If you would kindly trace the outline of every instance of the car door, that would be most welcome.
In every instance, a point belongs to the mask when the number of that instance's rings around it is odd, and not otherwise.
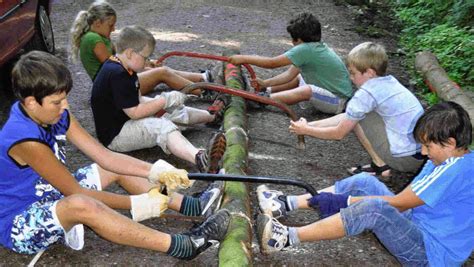
[[[18,0],[0,0],[0,60],[1,64],[8,59],[5,59],[15,50],[18,42],[18,38],[16,32],[14,28],[14,21],[12,18],[16,8],[20,1]]]
[[[17,23],[16,28],[18,40],[21,44],[24,44],[30,40],[34,34],[35,30],[35,23],[38,4],[38,0],[20,0],[20,6],[18,10],[18,15],[15,16]]]
[[[34,33],[34,25],[36,13],[36,9],[38,2],[37,0],[0,0],[0,66],[15,55],[22,47],[25,41],[32,37]]]

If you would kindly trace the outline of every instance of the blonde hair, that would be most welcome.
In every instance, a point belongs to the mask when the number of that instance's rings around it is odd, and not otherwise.
[[[86,33],[90,30],[90,26],[97,20],[103,21],[110,17],[116,17],[116,12],[113,8],[108,2],[99,0],[92,3],[87,11],[83,10],[78,13],[74,21],[70,31],[71,36],[70,41],[71,58],[73,62],[77,62],[79,54],[81,38]]]
[[[138,26],[127,26],[122,29],[118,35],[115,41],[116,51],[118,53],[123,53],[127,49],[131,49],[137,52],[142,51],[147,46],[154,50],[156,42],[152,34],[147,30],[142,27]]]
[[[365,42],[358,45],[352,49],[347,57],[347,65],[352,66],[362,73],[364,73],[369,69],[373,69],[379,77],[385,75],[388,63],[388,57],[386,53],[385,49],[382,45],[371,42]]]

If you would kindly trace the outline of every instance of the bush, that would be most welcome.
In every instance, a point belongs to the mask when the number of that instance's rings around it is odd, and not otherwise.
[[[421,82],[421,80],[414,71],[414,62],[415,54],[420,51],[428,50],[436,54],[442,67],[446,70],[450,78],[464,89],[474,91],[474,71],[472,67],[474,64],[474,32],[472,28],[474,9],[474,5],[473,1],[435,0],[436,1],[416,0],[397,0],[395,3],[397,16],[402,23],[401,44],[407,53],[407,66],[416,77],[417,85],[426,88]]]

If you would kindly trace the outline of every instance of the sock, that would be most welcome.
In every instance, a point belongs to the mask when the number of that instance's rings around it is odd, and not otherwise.
[[[290,211],[294,210],[298,208],[298,201],[297,196],[287,196],[287,205],[288,211]]]
[[[207,79],[207,71],[206,71],[202,73],[201,72],[203,82],[209,82]]]
[[[196,198],[188,196],[184,196],[179,212],[184,215],[189,216],[200,216],[202,211],[201,208],[198,197]]]
[[[189,257],[192,256],[193,252],[193,247],[192,242],[189,236],[178,234],[173,234],[175,235],[171,235],[171,243],[169,248],[167,252],[166,251],[167,255],[169,255],[179,259],[184,259]]]
[[[295,227],[288,227],[288,233],[289,231],[288,238],[288,244],[289,246],[293,246],[297,245],[301,243],[298,237],[297,231]]]

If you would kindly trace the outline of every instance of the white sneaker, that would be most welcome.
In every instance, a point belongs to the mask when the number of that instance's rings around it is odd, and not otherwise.
[[[257,195],[259,203],[259,206],[262,212],[272,217],[279,218],[287,215],[288,211],[289,211],[287,202],[286,197],[283,192],[275,190],[271,190],[265,185],[261,185],[257,187]]]
[[[275,219],[266,214],[259,214],[257,220],[257,229],[259,237],[260,244],[260,248],[262,253],[267,254],[274,252],[280,251],[286,246],[288,242],[289,234],[288,227],[283,225]]]

